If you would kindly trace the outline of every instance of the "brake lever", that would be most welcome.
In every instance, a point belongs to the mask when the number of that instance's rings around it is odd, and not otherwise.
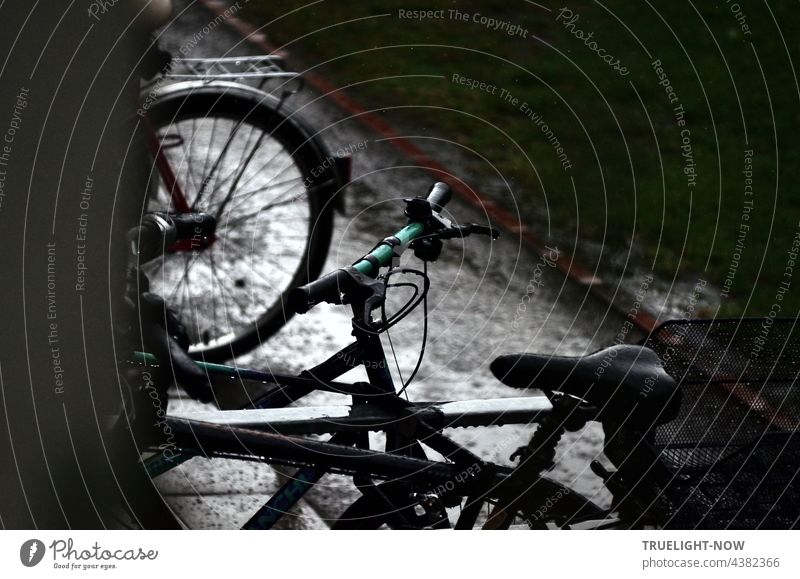
[[[352,303],[356,309],[361,308],[359,321],[364,329],[368,331],[376,331],[379,327],[372,322],[371,314],[375,309],[379,308],[385,299],[386,293],[385,281],[380,278],[376,279],[368,276],[352,268],[343,269],[350,280],[348,291],[352,294],[346,300],[344,294],[341,294],[342,299],[340,303]]]
[[[500,235],[500,231],[492,227],[478,224],[467,224],[463,225],[452,225],[446,230],[439,233],[438,237],[442,239],[464,238],[472,234],[487,235],[491,237],[494,240],[498,239]]]
[[[364,301],[362,321],[366,329],[373,331],[379,330],[379,324],[375,324],[372,320],[372,311],[379,308],[385,300],[385,285],[382,280],[375,280],[379,282],[371,287],[371,295]]]

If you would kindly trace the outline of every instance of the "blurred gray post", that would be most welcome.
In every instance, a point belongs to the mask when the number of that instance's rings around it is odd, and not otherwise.
[[[37,2],[5,2],[0,9],[0,57],[6,61],[0,71],[0,240],[2,327],[0,331],[0,369],[1,373],[0,420],[0,526],[7,528],[101,528],[115,525],[110,508],[128,502],[147,525],[147,509],[157,501],[151,486],[136,466],[137,453],[128,435],[110,437],[103,432],[103,421],[120,407],[120,383],[117,377],[114,324],[129,315],[118,307],[124,286],[125,231],[140,215],[146,180],[144,148],[136,132],[138,80],[135,67],[141,53],[141,33],[131,26],[131,14],[127,1],[48,0]]]

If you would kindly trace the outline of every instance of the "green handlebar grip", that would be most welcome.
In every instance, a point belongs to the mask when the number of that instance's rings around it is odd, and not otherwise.
[[[408,225],[396,233],[395,237],[400,240],[401,246],[405,247],[412,241],[421,235],[424,230],[423,224],[419,222],[413,222]],[[377,247],[365,257],[373,256],[377,260],[381,267],[385,267],[391,264],[391,259],[395,252],[394,247],[384,243]],[[373,272],[373,263],[363,258],[352,266],[364,275],[373,275],[378,272]]]

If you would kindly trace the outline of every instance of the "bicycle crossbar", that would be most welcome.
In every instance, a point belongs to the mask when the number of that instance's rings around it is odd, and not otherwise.
[[[415,403],[404,416],[370,404],[237,410],[170,413],[172,418],[240,428],[246,428],[283,434],[333,434],[337,432],[360,430],[378,431],[408,428],[414,416],[437,428],[452,428],[498,426],[508,424],[530,424],[552,409],[552,405],[546,395],[539,396],[446,402],[427,402]]]
[[[264,461],[273,464],[296,465],[313,465],[339,474],[354,474],[384,479],[428,482],[453,480],[464,476],[463,468],[455,464],[433,461],[302,438],[241,428],[237,428],[169,417],[168,421],[173,431],[176,445],[181,451],[210,458],[222,457]]]

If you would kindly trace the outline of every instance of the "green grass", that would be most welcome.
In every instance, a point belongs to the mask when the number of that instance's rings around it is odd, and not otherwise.
[[[800,226],[800,203],[797,191],[799,97],[789,61],[800,62],[800,20],[790,2],[770,2],[779,29],[764,4],[740,1],[751,35],[744,34],[727,3],[694,2],[659,2],[657,12],[645,3],[615,1],[602,4],[576,2],[566,5],[580,17],[574,28],[593,33],[598,46],[618,58],[630,73],[622,77],[554,18],[563,4],[549,4],[551,13],[526,2],[441,2],[411,3],[391,1],[320,2],[287,14],[305,3],[250,0],[243,15],[259,25],[279,19],[265,28],[268,37],[340,86],[355,85],[347,90],[369,107],[378,109],[393,123],[450,139],[486,157],[478,172],[489,177],[497,169],[512,185],[504,204],[512,208],[512,194],[529,223],[539,226],[546,207],[552,227],[582,239],[607,242],[612,248],[636,247],[642,266],[654,268],[661,276],[703,277],[720,289],[734,257],[744,204],[744,150],[753,149],[753,208],[745,224],[750,226],[723,313],[762,315],[770,310],[787,265],[787,252]],[[650,62],[658,57],[685,111],[697,175],[695,187],[688,186],[681,154],[681,127]],[[520,111],[522,101],[542,116],[565,150],[573,167],[565,171],[545,134]],[[470,18],[476,13],[526,28],[526,38],[490,30]],[[416,20],[398,18],[398,9],[445,10],[444,18]],[[455,73],[499,87],[493,95],[450,81]],[[800,292],[791,291],[783,298],[781,315],[795,315],[800,307]],[[469,22],[450,18],[447,10],[456,8],[470,16]],[[515,105],[499,97],[503,88],[519,100]],[[790,47],[788,56],[780,33]]]

